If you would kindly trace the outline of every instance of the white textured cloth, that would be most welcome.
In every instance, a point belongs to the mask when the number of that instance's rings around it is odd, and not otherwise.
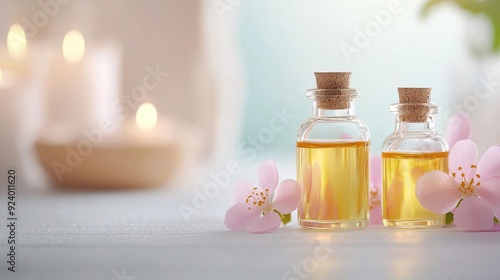
[[[325,232],[302,230],[296,225],[284,227],[274,233],[256,235],[226,231],[223,225],[223,218],[230,194],[225,193],[212,201],[205,211],[188,224],[183,221],[178,211],[179,202],[191,200],[188,192],[172,189],[161,189],[137,192],[111,193],[94,193],[52,192],[41,194],[22,194],[18,195],[17,273],[7,272],[5,261],[1,264],[0,279],[72,279],[117,279],[289,279],[499,279],[498,261],[500,257],[500,232],[474,233],[461,232],[454,228],[446,228],[434,230],[388,230],[379,226],[357,231],[335,232]],[[2,225],[0,243],[2,259],[6,259],[6,227]],[[6,218],[6,211],[2,211],[0,217],[3,222]],[[4,196],[1,205],[6,205]]]

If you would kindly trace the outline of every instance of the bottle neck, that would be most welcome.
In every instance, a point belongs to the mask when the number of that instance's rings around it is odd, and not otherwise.
[[[354,101],[351,100],[349,103],[349,108],[343,109],[327,109],[319,107],[317,101],[313,101],[313,117],[318,118],[351,118],[355,116],[355,112]]]
[[[396,121],[395,131],[396,133],[405,134],[434,134],[435,132],[434,117],[429,115],[427,118],[427,121],[423,122],[406,122],[402,120],[400,116],[397,116]]]

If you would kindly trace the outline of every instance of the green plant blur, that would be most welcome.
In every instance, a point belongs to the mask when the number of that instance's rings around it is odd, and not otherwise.
[[[481,14],[485,15],[488,19],[492,27],[492,44],[491,49],[492,53],[496,53],[500,52],[500,0],[428,0],[425,4],[422,10],[422,14],[424,17],[429,15],[430,12],[438,5],[442,3],[455,3],[463,9],[473,14]]]

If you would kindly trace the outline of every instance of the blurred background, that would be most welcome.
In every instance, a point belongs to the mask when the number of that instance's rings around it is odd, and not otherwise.
[[[144,1],[120,0],[0,0],[0,142],[2,175],[9,168],[17,168],[24,189],[42,189],[58,184],[86,183],[121,188],[125,181],[99,174],[117,172],[138,185],[159,185],[186,180],[204,180],[212,170],[224,169],[228,161],[257,164],[261,159],[272,158],[289,168],[286,174],[293,178],[296,133],[301,124],[311,113],[311,101],[305,97],[306,89],[315,87],[313,71],[352,71],[351,87],[361,89],[361,97],[356,100],[356,115],[368,124],[372,138],[372,153],[379,153],[384,139],[393,130],[394,117],[388,113],[389,104],[397,102],[397,87],[433,87],[432,101],[442,106],[442,112],[436,121],[438,131],[445,134],[450,117],[461,111],[469,115],[474,123],[473,139],[483,153],[489,146],[500,143],[500,33],[500,6],[497,0],[402,1],[384,0],[366,1],[202,0],[148,0]],[[158,179],[143,182],[144,176]],[[138,171],[142,165],[150,170]],[[164,170],[176,169],[172,174]]]

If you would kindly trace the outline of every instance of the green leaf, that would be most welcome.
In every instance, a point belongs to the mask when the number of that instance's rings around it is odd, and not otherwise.
[[[491,18],[491,16],[490,15],[490,19],[492,22],[493,28],[492,33],[493,31],[493,38],[492,42],[493,46],[492,45],[493,51],[500,52],[500,12],[499,15],[495,18]]]
[[[494,222],[496,223],[500,223],[500,222],[495,216],[494,218]]]
[[[446,224],[451,224],[453,222],[454,218],[454,214],[450,212],[449,211],[446,215]]]
[[[428,0],[424,5],[421,12],[423,17],[427,17],[432,9],[434,9],[436,5],[446,2],[449,2],[446,0]]]
[[[291,214],[289,213],[290,214],[285,214],[281,216],[281,220],[283,223],[283,225],[285,225],[289,223],[290,221],[291,223]]]

